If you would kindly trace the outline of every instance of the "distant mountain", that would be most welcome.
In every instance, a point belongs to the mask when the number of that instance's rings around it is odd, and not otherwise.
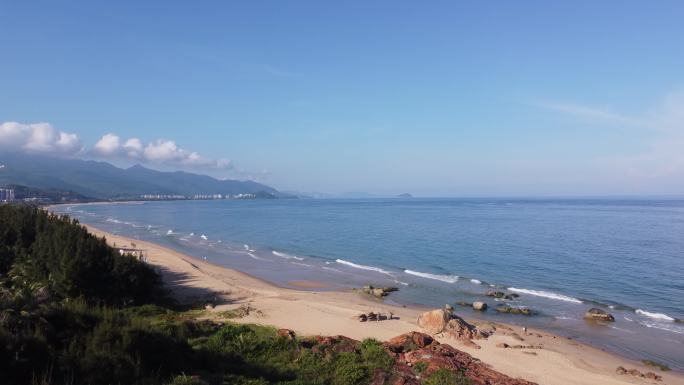
[[[254,194],[260,197],[290,197],[290,195],[281,193],[271,187],[251,181],[221,180],[208,176],[179,171],[173,172],[165,172],[153,170],[138,165],[125,169],[103,162],[20,154],[14,153],[0,155],[0,186],[14,184],[45,189],[56,189],[75,192],[84,196],[105,199],[116,199],[137,198],[144,194],[177,195],[191,196],[197,194]]]
[[[413,198],[412,194],[408,193],[405,193],[397,195],[397,198]]]

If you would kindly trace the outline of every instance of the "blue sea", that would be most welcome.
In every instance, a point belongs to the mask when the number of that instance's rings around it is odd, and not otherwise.
[[[684,200],[612,199],[399,199],[331,200],[302,199],[298,200],[231,200],[152,202],[130,204],[66,205],[54,209],[107,231],[155,242],[204,259],[243,271],[285,287],[295,280],[327,281],[333,289],[346,289],[366,284],[399,286],[387,301],[439,307],[459,301],[485,300],[492,307],[499,303],[483,295],[489,289],[519,293],[519,299],[499,302],[533,308],[537,316],[503,315],[491,310],[483,314],[455,306],[461,315],[541,328],[635,359],[651,359],[684,371],[684,324],[677,321],[684,318]],[[617,321],[610,325],[593,325],[582,320],[583,313],[593,306],[611,312]]]

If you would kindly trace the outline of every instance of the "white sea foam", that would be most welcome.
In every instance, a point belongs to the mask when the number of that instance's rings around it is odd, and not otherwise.
[[[301,261],[305,258],[292,255],[286,253],[280,252],[274,250],[272,253],[277,256],[287,259],[295,259]]]
[[[406,269],[408,270],[404,270],[404,273],[425,278],[430,279],[436,280],[448,283],[454,283],[458,281],[459,277],[454,275],[441,275],[421,272],[410,270]]]
[[[659,320],[670,321],[675,321],[675,319],[665,314],[659,313],[655,313],[646,311],[639,309],[635,310],[635,313],[641,315],[651,318]]]
[[[632,322],[633,320],[625,316],[626,317],[622,317],[626,320]]]
[[[482,282],[480,280],[476,279],[471,279],[470,282],[476,284],[482,284]]]
[[[556,316],[554,317],[558,320],[576,320],[576,318],[569,317],[563,316]]]
[[[511,287],[507,290],[511,291],[524,294],[552,299],[580,304],[584,303],[581,300],[571,297],[551,292],[535,290],[525,289],[520,289]]]
[[[245,250],[249,250],[249,245],[245,244],[243,245]]]
[[[192,232],[188,235],[190,236],[194,236],[195,234],[196,233]]]
[[[323,269],[336,272],[342,273],[342,271],[337,269],[325,266],[322,266],[322,270]]]
[[[336,259],[336,262],[344,265],[359,269],[374,271],[391,276],[393,275],[389,272],[380,268],[376,267],[357,264],[344,260],[340,259]]]
[[[665,323],[657,321],[646,321],[638,323],[649,328],[652,328],[667,331],[678,334],[684,334],[684,328],[674,323],[669,322]]]
[[[266,260],[264,259],[259,257],[249,252],[247,254],[252,258],[258,260]]]
[[[313,266],[305,263],[297,262],[292,261],[292,262],[289,263],[293,264],[306,267],[311,267]]]
[[[202,234],[200,237],[204,240],[208,240],[208,237],[206,235]]]
[[[168,235],[172,235],[173,234],[173,230],[169,229],[166,234]]]
[[[409,286],[409,283],[404,282],[396,280],[394,280],[394,283],[400,284],[404,286]]]

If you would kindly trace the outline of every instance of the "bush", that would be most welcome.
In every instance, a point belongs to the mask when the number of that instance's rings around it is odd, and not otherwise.
[[[426,378],[423,383],[425,385],[470,385],[470,380],[468,379],[460,373],[455,373],[449,370],[445,369],[439,369]]]

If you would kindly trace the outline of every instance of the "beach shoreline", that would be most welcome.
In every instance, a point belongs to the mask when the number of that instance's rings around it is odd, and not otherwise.
[[[386,303],[351,291],[315,291],[326,285],[313,277],[310,281],[293,282],[300,290],[282,287],[240,271],[210,263],[155,243],[109,233],[89,225],[83,225],[94,235],[106,238],[110,245],[118,247],[133,246],[145,250],[147,261],[161,272],[165,284],[177,299],[188,302],[197,301],[214,302],[216,306],[207,310],[203,317],[220,320],[225,312],[242,308],[247,310],[242,318],[229,319],[234,322],[260,324],[290,329],[301,335],[343,335],[356,339],[373,338],[383,341],[403,333],[421,330],[416,323],[417,316],[429,308]],[[677,372],[656,372],[664,378],[659,382],[642,378],[616,374],[616,367],[635,368],[642,372],[657,371],[645,365],[583,343],[540,330],[530,329],[525,333],[521,327],[497,322],[497,332],[486,340],[478,340],[479,350],[444,336],[438,336],[439,342],[448,343],[480,359],[502,373],[542,384],[617,384],[640,383],[684,384],[684,374]],[[358,314],[372,312],[393,313],[393,320],[360,323],[357,319]],[[532,351],[525,349],[506,349],[496,346],[503,343],[510,345],[527,344],[539,347]],[[465,318],[476,323],[490,323]]]

